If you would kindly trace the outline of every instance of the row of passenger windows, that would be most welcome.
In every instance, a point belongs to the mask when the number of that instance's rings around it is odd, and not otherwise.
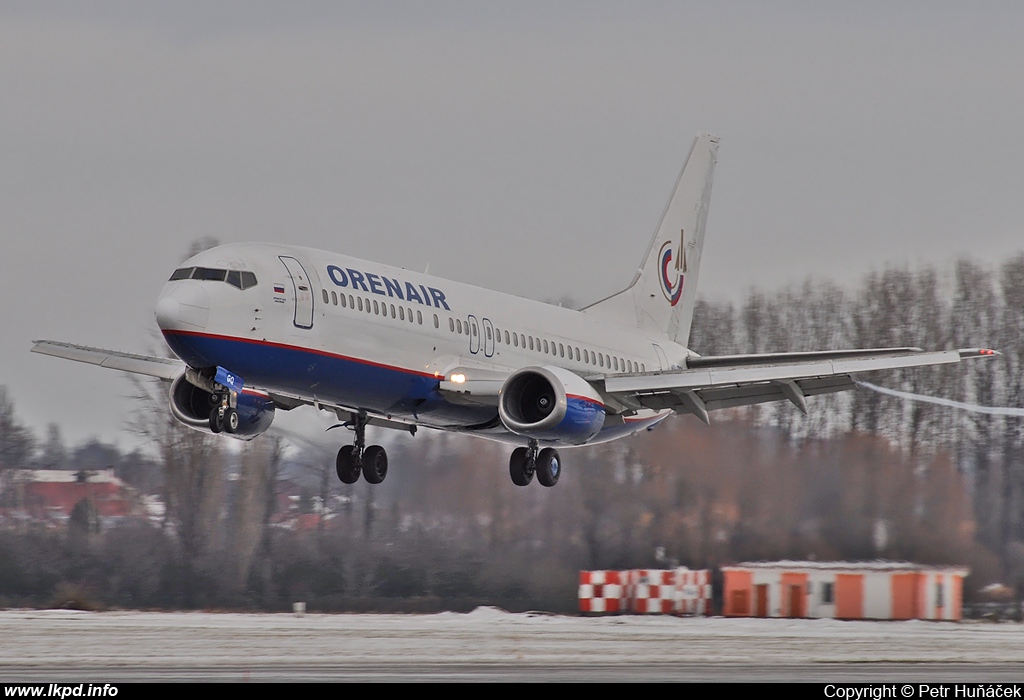
[[[400,305],[390,304],[373,300],[367,299],[357,296],[342,294],[332,290],[328,296],[328,292],[325,288],[322,292],[325,304],[339,305],[345,308],[386,316],[400,320],[423,325],[423,318],[421,310],[414,310]],[[434,318],[435,328],[439,327],[439,322],[436,313]]]
[[[254,273],[246,271],[242,271],[200,267],[189,267],[175,270],[168,281],[175,281],[188,279],[225,282],[239,289],[247,289],[257,286],[257,279]]]
[[[639,363],[616,356],[580,348],[576,346],[506,330],[494,329],[484,325],[487,343],[493,340],[497,343],[544,353],[616,371],[633,372],[646,372],[645,363]],[[423,316],[421,311],[399,305],[368,299],[355,295],[340,293],[323,289],[324,303],[392,318],[402,321],[423,325]],[[448,317],[450,332],[476,337],[479,327],[461,319]],[[440,329],[440,317],[435,313],[432,318],[435,329]]]

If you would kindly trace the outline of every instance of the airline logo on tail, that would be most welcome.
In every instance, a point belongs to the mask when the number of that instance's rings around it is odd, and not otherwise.
[[[684,240],[684,231],[680,230],[680,244],[677,251],[674,250],[672,241],[666,241],[660,249],[658,257],[660,261],[660,279],[662,291],[672,307],[680,301],[683,284],[683,274],[686,270]]]

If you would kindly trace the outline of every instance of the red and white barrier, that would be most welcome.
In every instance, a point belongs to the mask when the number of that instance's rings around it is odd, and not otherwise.
[[[602,613],[616,613],[625,611],[625,603],[622,571],[580,571],[579,602],[581,612]]]
[[[581,612],[625,612],[645,614],[708,615],[711,609],[711,593],[710,576],[708,570],[692,570],[681,568],[672,570],[583,571],[580,575],[579,599]]]

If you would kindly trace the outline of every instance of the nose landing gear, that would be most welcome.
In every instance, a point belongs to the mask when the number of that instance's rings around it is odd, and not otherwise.
[[[510,456],[509,469],[511,479],[516,486],[527,486],[536,475],[538,482],[545,487],[552,487],[557,483],[560,476],[560,457],[556,449],[550,448],[540,450],[537,440],[530,440],[529,446],[516,448]]]
[[[386,450],[378,445],[365,446],[365,429],[368,419],[364,413],[360,413],[349,427],[355,432],[354,444],[344,446],[339,450],[336,460],[336,470],[339,480],[346,484],[355,484],[358,480],[361,473],[364,477],[369,484],[379,484],[386,478],[388,467],[388,461]]]
[[[211,431],[216,434],[223,432],[231,434],[237,432],[240,422],[239,416],[235,407],[237,403],[237,394],[229,389],[222,392],[217,392],[210,395],[210,401],[213,405],[209,419],[209,426]]]

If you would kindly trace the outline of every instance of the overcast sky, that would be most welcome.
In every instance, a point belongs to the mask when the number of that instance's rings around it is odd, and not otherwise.
[[[591,301],[625,286],[639,261],[695,133],[708,130],[722,137],[700,284],[705,295],[737,299],[752,286],[773,289],[814,276],[851,284],[887,262],[944,265],[963,254],[991,263],[1024,249],[1024,40],[1024,4],[975,2],[463,2],[13,2],[0,0],[0,268],[9,293],[2,312],[0,384],[8,385],[23,419],[39,429],[56,419],[72,442],[93,434],[123,443],[130,387],[118,374],[28,353],[33,338],[55,339],[140,352],[159,349],[152,309],[162,284],[195,238],[272,241],[313,246],[432,273],[533,298]]]

